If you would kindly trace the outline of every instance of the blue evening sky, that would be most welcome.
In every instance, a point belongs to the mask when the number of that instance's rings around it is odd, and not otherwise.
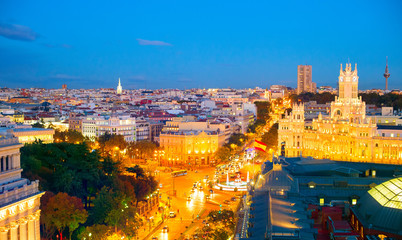
[[[241,88],[267,87],[276,84],[297,87],[297,64],[312,64],[314,82],[319,86],[328,85],[336,87],[341,62],[345,65],[349,58],[353,66],[357,62],[360,79],[359,89],[384,88],[385,82],[383,76],[386,56],[389,57],[389,89],[402,89],[402,1],[373,1],[369,0],[359,1],[200,1],[193,0],[179,1],[112,1],[108,0],[84,1],[0,0],[0,87],[25,88],[32,87],[61,88],[61,84],[67,84],[69,88],[115,88],[120,76],[123,88],[220,88],[224,87]]]

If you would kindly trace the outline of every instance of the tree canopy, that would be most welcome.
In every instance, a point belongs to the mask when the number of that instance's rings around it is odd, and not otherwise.
[[[262,137],[261,141],[267,144],[267,149],[273,149],[275,152],[278,146],[278,123],[276,123],[272,125],[268,132],[264,133],[262,136]]]
[[[64,142],[47,144],[36,142],[32,144],[27,144],[21,148],[21,164],[24,170],[22,175],[32,180],[40,179],[40,188],[44,191],[50,191],[70,199],[78,199],[83,207],[88,211],[89,217],[87,221],[81,219],[77,224],[63,225],[50,217],[57,214],[50,213],[47,220],[42,222],[42,230],[49,239],[54,235],[56,226],[60,234],[67,233],[71,234],[80,224],[88,227],[94,224],[100,224],[121,231],[128,238],[135,236],[137,227],[140,222],[138,218],[134,215],[138,201],[145,200],[147,196],[156,190],[157,183],[153,176],[148,176],[143,169],[137,166],[132,169],[138,174],[125,174],[120,164],[111,158],[109,154],[102,156],[98,150],[92,150],[85,142],[78,144]],[[49,192],[42,199],[42,208],[49,206],[48,212],[59,210],[51,207],[53,203],[49,200],[53,197]],[[78,231],[73,237],[77,237]]]
[[[257,120],[263,120],[265,123],[270,118],[269,114],[271,109],[271,103],[267,101],[257,101],[253,103],[256,105],[257,111]]]
[[[71,240],[71,235],[73,231],[79,227],[79,225],[85,222],[88,216],[87,212],[84,208],[81,199],[69,195],[65,193],[59,192],[59,193],[49,198],[47,204],[42,207],[42,219],[45,225],[49,227],[53,227],[57,229],[60,235],[60,240],[64,239],[62,238],[63,231],[67,228],[69,233],[69,237]]]

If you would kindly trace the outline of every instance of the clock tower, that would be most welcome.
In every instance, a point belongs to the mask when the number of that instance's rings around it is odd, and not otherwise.
[[[339,79],[339,97],[340,99],[344,98],[349,99],[356,99],[358,96],[358,80],[359,78],[357,74],[357,65],[356,63],[354,71],[352,71],[351,66],[350,62],[349,64],[346,64],[346,67],[344,71],[341,64]]]
[[[365,118],[365,104],[362,99],[358,97],[358,82],[359,78],[357,72],[357,65],[356,63],[355,68],[352,72],[351,63],[347,64],[344,70],[341,63],[339,78],[338,76],[338,95],[335,99],[335,101],[331,103],[331,117],[341,119],[355,119],[351,121],[356,121],[356,119],[361,117]]]

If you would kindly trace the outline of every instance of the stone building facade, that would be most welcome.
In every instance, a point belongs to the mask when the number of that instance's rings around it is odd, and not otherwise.
[[[13,137],[8,137],[4,138],[0,138],[0,184],[1,188],[0,197],[0,240],[40,240],[40,198],[44,193],[38,191],[39,181],[30,181],[21,177],[22,170],[20,166],[20,149],[23,145],[18,142],[18,139]]]
[[[282,154],[287,157],[310,156],[316,158],[324,158],[333,160],[393,164],[400,164],[402,161],[402,138],[397,136],[393,137],[381,137],[377,132],[377,126],[374,119],[366,116],[366,106],[362,99],[358,97],[358,82],[357,67],[352,71],[351,64],[347,64],[345,70],[341,67],[339,78],[339,94],[331,104],[330,114],[327,117],[320,114],[308,126],[305,122],[304,109],[304,104],[295,104],[291,113],[286,113],[284,117],[279,120],[278,139],[279,148]]]
[[[164,164],[173,165],[179,165],[194,166],[215,164],[214,154],[220,146],[222,146],[225,142],[225,136],[223,132],[209,131],[181,131],[177,132],[162,132],[160,135],[160,146],[164,148],[165,154]]]

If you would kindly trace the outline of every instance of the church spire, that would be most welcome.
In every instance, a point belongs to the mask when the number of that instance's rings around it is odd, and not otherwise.
[[[122,88],[120,80],[120,79],[119,77],[119,82],[117,88],[117,92],[116,90],[117,94],[122,94]]]

